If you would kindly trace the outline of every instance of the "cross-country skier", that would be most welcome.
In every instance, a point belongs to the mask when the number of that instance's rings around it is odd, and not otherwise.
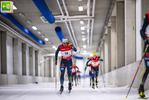
[[[96,84],[97,89],[98,87],[98,73],[99,71],[100,61],[102,61],[104,60],[99,58],[101,57],[96,56],[96,54],[97,53],[93,52],[93,56],[87,61],[86,65],[88,65],[89,61],[91,65],[91,69],[92,83],[92,87],[94,90],[94,78],[96,78],[95,82]]]
[[[145,63],[145,67],[141,75],[140,80],[140,86],[138,91],[139,95],[141,98],[145,98],[144,85],[146,81],[149,71],[149,48],[148,48],[146,53],[145,54],[144,59]],[[148,11],[145,15],[142,25],[140,32],[141,36],[144,41],[144,51],[147,45],[149,45],[149,13]]]
[[[60,50],[61,52],[61,56],[60,71],[61,71],[60,80],[61,85],[60,90],[61,94],[63,92],[64,86],[63,88],[64,78],[65,68],[67,68],[68,80],[69,80],[68,89],[70,92],[72,88],[71,85],[71,77],[72,71],[71,73],[72,69],[72,50],[76,52],[77,51],[75,47],[73,47],[72,43],[68,43],[68,39],[64,38],[62,40],[62,44],[60,45],[59,46],[56,51],[55,56],[55,65],[57,65],[57,57]]]
[[[77,86],[77,81],[76,83],[77,79],[76,81],[77,77],[76,74],[78,69],[79,71],[79,68],[74,64],[76,63],[73,63],[72,70],[72,87],[73,85],[73,80],[75,80],[75,86]]]

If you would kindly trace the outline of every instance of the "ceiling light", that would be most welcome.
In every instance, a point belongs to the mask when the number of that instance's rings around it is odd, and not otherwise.
[[[91,53],[90,56],[93,56]]]
[[[27,25],[28,24],[31,24],[31,21],[30,20],[26,20]]]
[[[85,36],[86,35],[82,35],[83,39]]]
[[[79,0],[77,1],[81,1],[83,0]]]
[[[81,19],[80,24],[83,25],[84,23],[83,19],[82,21]]]
[[[37,31],[38,34],[41,34],[41,31]]]
[[[32,26],[32,29],[37,30],[37,27],[36,26]]]
[[[83,31],[80,33],[85,34],[85,32]]]
[[[82,41],[85,41],[86,39],[87,38],[82,38]]]
[[[83,48],[86,48],[86,45],[83,45]]]
[[[81,27],[81,30],[85,30],[85,27]]]
[[[89,29],[87,29],[87,32],[89,32]]]
[[[49,41],[49,39],[47,38],[44,39],[45,41]]]
[[[85,51],[82,52],[87,53],[86,49]]]
[[[56,48],[56,46],[52,46],[52,48]]]
[[[81,11],[83,11],[83,6],[78,6],[78,10]]]
[[[14,4],[13,6],[13,10],[17,10],[17,8]]]

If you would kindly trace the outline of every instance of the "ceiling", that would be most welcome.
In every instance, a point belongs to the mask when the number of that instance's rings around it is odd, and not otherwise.
[[[40,16],[42,16],[40,12],[35,5],[32,0],[12,0],[17,8],[12,15],[15,19],[19,22],[36,36],[40,39],[44,41],[45,38],[48,38],[49,40],[45,45],[41,45],[36,42],[31,38],[15,26],[9,21],[7,19],[0,15],[0,20],[1,20],[13,28],[17,31],[24,36],[28,38],[43,48],[49,53],[55,53],[55,49],[51,48],[54,46],[58,47],[61,43],[55,32],[55,27],[60,26],[65,37],[69,39],[78,49],[78,54],[82,54],[91,53],[94,51],[96,51],[98,47],[99,39],[101,35],[107,15],[109,9],[110,3],[111,0],[45,0],[46,3],[48,7],[56,19],[56,22],[53,24],[48,23],[44,23],[40,18]],[[83,11],[78,11],[78,6],[83,6]],[[85,27],[84,34],[82,34],[81,27]],[[32,29],[33,24],[37,27],[36,31]],[[85,21],[83,25],[80,24],[80,20],[81,20]],[[28,19],[32,23],[26,23]],[[82,38],[84,38],[87,40],[83,41],[82,42]],[[38,31],[42,32],[40,33],[42,34],[38,34]],[[60,4],[58,7],[58,3]],[[4,0],[7,1],[9,0]],[[24,16],[21,15],[23,14]],[[85,47],[86,44],[86,49]]]

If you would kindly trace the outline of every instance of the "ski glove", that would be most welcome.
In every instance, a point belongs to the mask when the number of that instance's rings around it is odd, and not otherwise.
[[[73,45],[70,41],[69,43],[69,46],[72,47],[73,47]]]
[[[149,44],[149,39],[145,39],[144,43],[145,42],[147,44]]]
[[[55,65],[57,65],[57,61],[55,61]]]

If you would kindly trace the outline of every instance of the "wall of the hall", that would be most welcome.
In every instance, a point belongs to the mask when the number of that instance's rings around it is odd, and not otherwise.
[[[137,61],[137,62],[130,64],[121,68],[117,69],[105,74],[104,76],[105,80],[105,83],[109,85],[122,86],[130,86],[131,83],[133,79],[136,72],[136,70],[138,66],[140,61]],[[140,77],[141,73],[144,68],[144,62],[142,62],[142,63],[135,79],[133,86],[134,88],[138,88],[140,84]],[[149,88],[149,79],[147,79],[145,85],[145,89],[148,90]],[[101,75],[100,78],[102,79]]]
[[[37,48],[32,46],[28,43],[15,36],[12,35],[12,33],[1,27],[0,28],[0,66],[0,85],[6,85],[21,84],[25,84],[39,82],[49,82],[54,81],[54,75],[52,77],[51,72],[51,61],[52,57],[48,57],[44,58],[44,54],[41,50]],[[24,50],[26,54],[25,53],[26,57],[23,56],[23,48],[23,44],[26,44],[26,49]],[[3,66],[1,62],[5,61],[4,62],[6,61],[6,66]],[[6,51],[6,57],[4,57],[4,52],[1,51]],[[23,68],[24,61],[25,63],[25,68]],[[23,59],[23,57],[27,60],[25,62]],[[15,45],[14,41],[18,41],[17,42]],[[6,39],[3,38],[5,38],[4,36],[6,35]],[[17,58],[18,61],[14,60]],[[5,35],[2,36],[2,34],[6,34]],[[3,70],[6,69],[6,72]],[[17,52],[14,51],[15,49]],[[4,42],[5,40],[6,44]],[[32,49],[33,47],[33,51]],[[15,54],[13,53],[15,52]],[[54,73],[54,69],[53,72]],[[5,45],[7,46],[4,46]]]
[[[143,20],[144,16],[149,10],[149,0],[116,0],[111,16],[110,16],[108,25],[105,28],[105,32],[100,45],[99,50],[100,54],[104,59],[103,70],[106,83],[108,84],[120,86],[130,86],[131,83],[136,71],[140,61],[142,57],[144,42],[142,39],[140,34],[141,24]],[[140,84],[140,77],[141,73],[144,68],[144,62],[143,62],[138,73],[134,83],[132,87],[138,88]],[[149,79],[147,79],[145,85],[145,89],[148,90],[149,88]],[[111,70],[108,71],[109,66]],[[107,41],[110,40],[110,42]],[[100,78],[102,78],[101,75]]]

